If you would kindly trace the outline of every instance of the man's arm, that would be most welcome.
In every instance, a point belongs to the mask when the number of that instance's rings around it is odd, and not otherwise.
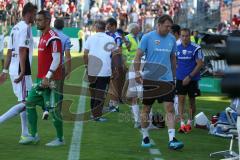
[[[12,50],[10,49],[8,49],[6,58],[3,71],[2,72],[0,75],[0,84],[2,84],[6,81],[9,67],[11,62],[12,52]]]
[[[71,42],[69,38],[68,37],[65,43],[65,54],[66,68],[65,78],[68,79],[69,79],[71,71],[71,55],[70,51],[71,47],[72,47]]]
[[[170,59],[171,57],[171,66],[173,77],[174,80],[176,77],[176,55],[175,54],[171,54]]]
[[[71,57],[70,50],[66,50],[65,53],[66,67],[66,72],[65,77],[68,79],[70,77],[71,69]]]
[[[184,85],[190,84],[188,83],[192,80],[190,79],[195,76],[200,70],[202,68],[204,64],[204,59],[201,49],[199,49],[196,53],[196,65],[193,70],[188,76],[184,78],[183,82],[183,86]]]
[[[84,54],[83,58],[85,66],[86,68],[88,65],[88,58],[89,50],[88,49],[84,49]]]
[[[54,40],[56,41],[52,41],[51,44],[53,49],[52,52],[52,61],[49,69],[46,76],[45,77],[42,81],[42,87],[45,88],[49,87],[49,81],[51,77],[52,79],[53,74],[61,64],[61,51],[59,47],[57,46],[62,44],[60,40]]]
[[[200,70],[203,66],[204,65],[204,61],[200,59],[197,59],[196,62],[197,64],[193,70],[189,75],[190,76],[192,76],[190,78],[196,75]]]
[[[142,50],[140,49],[138,49],[134,59],[134,69],[135,71],[137,84],[138,83],[142,84],[143,80],[142,82],[141,72],[140,74],[141,62],[141,58],[144,54]]]
[[[25,69],[25,64],[27,56],[27,49],[29,48],[24,47],[20,47],[19,50],[20,67],[21,72],[20,73],[18,77],[18,79],[17,77],[14,81],[15,83],[19,83],[23,78],[24,77],[26,68]]]

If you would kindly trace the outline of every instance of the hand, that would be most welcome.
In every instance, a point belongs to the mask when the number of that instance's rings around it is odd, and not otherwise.
[[[48,78],[44,78],[42,81],[42,86],[41,84],[42,88],[48,88],[50,83],[49,79]]]
[[[182,85],[185,86],[189,84],[191,80],[192,79],[188,76],[186,76],[182,82]]]
[[[138,72],[136,72],[136,76],[135,79],[137,83],[142,84],[143,84],[143,80],[141,74]]]
[[[4,83],[6,81],[7,77],[7,73],[1,73],[0,76],[0,85]]]
[[[19,83],[21,80],[22,82],[22,80],[24,76],[24,74],[22,73],[20,73],[19,77],[14,80],[15,83]]]

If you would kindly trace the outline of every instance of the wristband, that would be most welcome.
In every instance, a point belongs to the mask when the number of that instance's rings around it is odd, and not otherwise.
[[[46,77],[48,79],[50,79],[53,73],[50,71],[48,71]]]
[[[7,69],[3,69],[3,71],[2,72],[7,74],[8,72],[8,70]]]

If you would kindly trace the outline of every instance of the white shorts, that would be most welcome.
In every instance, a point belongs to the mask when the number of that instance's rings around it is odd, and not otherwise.
[[[25,76],[24,77],[21,82],[17,83],[14,82],[15,79],[19,77],[14,75],[10,75],[11,80],[14,94],[15,94],[18,99],[19,103],[20,101],[24,101],[26,99],[28,91],[30,91],[32,87],[32,80],[31,75]]]
[[[143,92],[143,88],[142,84],[137,83],[135,79],[135,72],[128,72],[128,81],[129,79],[128,87],[126,95],[127,98],[142,98]]]

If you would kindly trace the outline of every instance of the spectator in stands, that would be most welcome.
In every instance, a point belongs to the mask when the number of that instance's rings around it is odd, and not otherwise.
[[[200,69],[203,67],[204,63],[204,57],[200,46],[190,41],[190,29],[186,28],[182,28],[184,29],[181,29],[181,43],[177,45],[176,60],[177,58],[176,79],[176,92],[178,96],[178,106],[180,118],[181,122],[179,130],[180,133],[186,133],[191,131],[192,122],[196,112],[196,106],[195,97],[196,97],[200,95],[200,91],[198,87],[198,82],[200,79]],[[185,125],[184,118],[184,110],[186,94],[188,94],[189,100],[189,118],[187,122],[187,125]]]
[[[0,5],[0,24],[6,27],[7,23],[6,24],[7,16],[7,15],[5,3],[2,5]]]
[[[136,9],[137,8],[133,7],[130,14],[130,23],[138,23],[139,17],[138,16],[138,12],[137,14]]]
[[[63,4],[61,6],[62,12],[65,18],[66,15],[67,16],[68,16],[67,13],[69,6],[66,0],[65,0]]]
[[[234,14],[232,20],[232,25],[233,25],[237,27],[238,27],[240,22],[239,19],[236,14]]]

